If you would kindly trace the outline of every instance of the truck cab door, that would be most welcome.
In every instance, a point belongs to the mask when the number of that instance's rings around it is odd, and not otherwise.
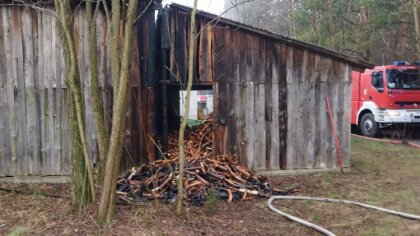
[[[384,73],[383,71],[375,71],[371,73],[370,78],[366,82],[370,83],[364,88],[367,90],[363,91],[363,92],[365,96],[365,101],[371,101],[375,103],[378,107],[383,107],[386,105],[387,97],[385,82],[385,78]]]

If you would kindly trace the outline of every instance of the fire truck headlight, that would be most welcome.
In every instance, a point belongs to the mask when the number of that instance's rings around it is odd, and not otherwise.
[[[392,116],[399,116],[400,114],[400,112],[396,111],[387,111],[387,115]]]

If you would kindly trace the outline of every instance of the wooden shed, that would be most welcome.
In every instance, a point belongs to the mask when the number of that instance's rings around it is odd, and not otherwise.
[[[43,11],[26,6],[11,4],[0,5],[0,181],[12,178],[17,181],[68,181],[68,178],[54,178],[58,176],[67,176],[71,174],[69,118],[69,93],[65,80],[65,72],[63,50],[57,20],[51,12],[55,9],[47,2]],[[121,167],[123,170],[155,158],[154,145],[148,137],[154,134],[155,93],[156,87],[155,79],[156,37],[155,8],[151,8],[136,24],[134,50],[132,61],[128,111],[124,141],[124,156]],[[85,103],[85,116],[89,154],[95,163],[98,156],[98,149],[90,93],[91,83],[89,70],[90,64],[88,57],[88,29],[85,6],[78,6],[80,1],[76,1],[76,9],[73,19],[75,39]],[[111,82],[109,51],[107,34],[110,24],[102,13],[97,18],[98,67],[100,88],[105,119],[110,129],[112,83]],[[140,0],[138,9],[139,15],[149,2],[149,0]]]
[[[243,163],[256,170],[265,171],[336,168],[336,149],[328,118],[325,97],[329,97],[342,148],[345,167],[350,165],[350,122],[351,70],[362,70],[372,65],[331,51],[199,11],[197,15],[197,47],[195,53],[194,89],[212,89],[214,100],[214,139],[213,152],[217,154],[232,153]],[[51,14],[19,6],[0,6],[0,181],[10,177],[41,181],[43,176],[68,176],[70,172],[70,150],[68,118],[68,96],[60,35],[56,29],[57,21]],[[163,147],[167,147],[168,132],[177,129],[179,122],[179,92],[186,77],[190,8],[175,4],[170,5],[162,9],[157,0],[155,6],[149,9],[144,17],[137,22],[130,85],[129,104],[122,170],[159,158],[150,137],[161,140]],[[90,97],[90,88],[86,14],[83,7],[79,7],[74,16],[75,33],[86,104],[85,109],[90,153],[95,162],[98,153]],[[98,28],[97,36],[99,55],[100,88],[105,110],[105,117],[109,124],[111,113],[110,107],[112,90],[106,32],[110,23],[101,14],[96,21]],[[148,1],[140,0],[139,13],[146,7]]]
[[[232,153],[236,155],[240,162],[255,170],[268,171],[306,169],[337,168],[336,148],[328,115],[325,97],[329,98],[335,123],[341,143],[345,166],[349,168],[350,158],[350,122],[351,70],[362,70],[373,65],[325,49],[245,25],[204,12],[198,11],[197,16],[197,46],[195,54],[195,64],[194,87],[213,88],[214,106],[214,136],[213,153],[218,154]],[[171,4],[160,15],[161,40],[162,54],[165,58],[163,67],[170,67],[171,73],[162,73],[161,77],[168,92],[164,97],[169,96],[170,107],[177,107],[179,83],[186,84],[188,40],[191,8],[175,4]],[[168,109],[168,116],[173,117],[177,116]],[[171,130],[171,122],[167,125]],[[163,123],[167,119],[160,119]]]

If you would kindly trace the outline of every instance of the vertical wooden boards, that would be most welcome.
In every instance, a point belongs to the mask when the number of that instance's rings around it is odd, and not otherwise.
[[[5,37],[4,26],[4,13],[6,13],[5,7],[0,7],[0,122],[0,132],[4,135],[0,135],[0,177],[6,176],[6,168],[9,168],[6,165],[7,161],[6,161],[8,153],[7,152],[8,147],[5,145],[8,138],[6,136],[8,133],[7,126],[6,105],[3,101],[7,100],[5,96],[7,87],[6,88],[7,74],[7,63],[6,52],[7,48],[5,46],[6,41]]]
[[[201,21],[200,28],[201,32],[200,37],[198,48],[198,71],[200,82],[213,82],[213,35],[214,35],[212,26],[207,26],[205,29],[204,27],[206,23],[205,21]]]
[[[338,103],[339,84],[334,82],[339,78],[336,77],[336,73],[334,71],[334,61],[332,61],[331,72],[330,77],[328,83],[328,87],[329,87],[327,96],[329,97],[329,100],[331,108],[331,112],[333,117],[333,121],[337,128],[338,121],[337,123],[337,107],[338,109],[337,101]],[[328,141],[329,145],[329,149],[327,149],[326,159],[327,165],[327,167],[330,168],[335,167],[337,162],[337,150],[334,137],[332,130],[331,124],[329,120],[329,118],[326,119],[329,135]]]
[[[323,158],[323,154],[321,152],[322,139],[321,138],[322,128],[322,124],[325,114],[321,112],[322,107],[325,107],[325,99],[321,93],[321,71],[323,68],[322,59],[319,55],[315,55],[315,71],[312,76],[315,82],[313,90],[314,90],[315,96],[314,101],[315,99],[315,118],[314,116],[315,132],[314,155],[314,159],[313,168],[320,168],[320,163]]]
[[[316,132],[315,134],[316,126],[316,111],[315,90],[315,86],[317,77],[316,66],[316,58],[314,54],[307,51],[305,51],[306,65],[301,69],[305,70],[305,76],[304,80],[306,81],[303,93],[304,95],[303,105],[303,109],[302,126],[304,131],[303,142],[307,144],[307,148],[303,154],[305,156],[305,160],[303,168],[312,169],[314,165],[315,160],[314,155]]]
[[[147,144],[148,160],[154,161],[156,158],[155,146],[153,142],[154,139],[155,141],[155,132],[153,124],[154,124],[155,114],[155,107],[154,105],[156,100],[155,99],[155,88],[151,87],[147,87],[147,117],[146,124]]]
[[[33,60],[34,89],[35,96],[35,115],[34,122],[35,126],[33,131],[35,136],[34,143],[34,147],[36,144],[36,150],[34,150],[34,157],[33,162],[37,162],[36,174],[38,175],[42,174],[42,158],[41,127],[40,119],[41,115],[40,100],[40,67],[40,63],[42,62],[42,58],[39,47],[40,43],[40,31],[41,27],[39,25],[41,21],[42,16],[42,12],[32,12],[32,24],[33,56],[32,60]],[[29,165],[36,165],[33,163],[29,163]],[[35,171],[35,168],[32,169]]]
[[[43,55],[43,62],[40,66],[43,71],[44,86],[42,86],[41,111],[42,115],[41,120],[44,126],[42,129],[43,134],[42,135],[43,157],[42,161],[43,165],[43,175],[50,175],[53,171],[53,150],[53,125],[52,127],[53,119],[53,112],[52,110],[53,106],[52,104],[53,100],[52,81],[53,83],[52,74],[52,69],[51,64],[52,56],[52,19],[45,12],[42,18],[43,28],[42,26],[43,33],[42,35],[43,47],[41,47]]]
[[[324,68],[321,72],[320,79],[320,86],[319,93],[320,93],[318,102],[320,103],[319,112],[320,116],[318,117],[319,121],[320,133],[318,138],[320,143],[320,159],[316,166],[318,168],[327,168],[328,165],[327,160],[329,153],[331,153],[331,144],[329,140],[331,139],[331,131],[329,122],[327,106],[325,100],[325,96],[328,95],[329,91],[328,83],[331,71],[332,60],[323,58],[320,63],[322,64]]]
[[[254,143],[256,143],[257,138],[256,136],[257,132],[256,134],[255,119],[255,109],[254,102],[255,98],[254,93],[254,84],[252,83],[246,83],[246,87],[245,91],[246,97],[243,99],[246,99],[246,104],[245,127],[245,135],[243,136],[247,137],[246,150],[247,161],[247,165],[248,167],[252,167],[254,166],[254,162],[258,161],[254,159],[256,154],[255,154],[257,150],[254,147]]]
[[[233,82],[228,84],[228,93],[227,102],[228,106],[227,110],[228,114],[227,123],[227,136],[228,140],[227,144],[228,148],[228,152],[235,155],[238,159],[238,144],[237,140],[241,138],[238,135],[238,126],[237,126],[239,122],[238,119],[240,105],[239,103],[240,99],[239,98],[239,83],[237,82]]]
[[[3,20],[3,15],[5,11],[5,7],[0,7],[0,135],[0,151],[0,177],[5,176],[5,171],[8,166],[6,166],[6,159],[8,154],[6,150],[8,148],[5,144],[6,135],[8,134],[7,128],[7,124],[6,107],[3,101],[6,100],[4,95],[6,92],[6,84],[7,76],[6,78],[7,70],[6,64],[7,62],[6,53],[5,40],[5,36]]]
[[[269,168],[273,170],[280,170],[280,157],[281,159],[280,150],[280,132],[279,111],[280,113],[279,106],[279,99],[280,101],[279,92],[279,84],[272,84],[271,90],[266,90],[266,93],[271,93],[272,108],[271,111],[271,120],[267,128],[267,132],[271,132],[270,138],[266,141],[271,145],[267,145],[268,153],[270,159]],[[273,66],[273,75],[277,72],[275,68]]]
[[[226,71],[227,71],[226,66],[227,68],[226,61],[228,56],[226,50],[225,52],[226,44],[228,43],[225,42],[226,38],[225,35],[228,31],[226,29],[218,28],[214,28],[214,44],[215,48],[214,55],[215,58],[214,63],[214,78],[216,82],[227,81],[227,77],[229,76]]]
[[[5,168],[7,168],[5,161],[6,157],[6,149],[7,147],[5,146],[4,137],[6,133],[5,125],[6,121],[5,109],[3,103],[4,102],[0,102],[0,133],[3,135],[0,135],[0,177],[4,177],[5,175]],[[4,89],[0,87],[0,101],[4,101]],[[0,77],[1,80],[5,79],[3,75],[2,77]],[[1,11],[0,9],[0,13],[1,15]],[[0,47],[2,47],[1,43]]]
[[[26,108],[25,115],[26,122],[27,144],[28,172],[29,175],[37,175],[41,173],[40,150],[38,121],[39,113],[37,110],[36,102],[35,79],[35,71],[34,67],[37,66],[34,62],[34,41],[37,40],[33,37],[33,33],[37,29],[33,30],[33,23],[32,12],[28,7],[22,10],[22,32],[24,55],[24,72],[25,86]]]
[[[252,49],[253,65],[253,69],[252,73],[253,76],[252,81],[256,83],[264,83],[266,78],[265,72],[265,59],[266,59],[265,55],[266,51],[265,50],[266,42],[267,41],[262,38],[253,36],[253,40]]]
[[[350,167],[351,145],[351,126],[347,124],[351,123],[350,118],[351,120],[351,96],[349,96],[352,90],[351,75],[352,71],[351,67],[346,63],[343,67],[343,77],[342,81],[343,89],[342,94],[338,95],[343,97],[343,103],[339,105],[343,106],[343,115],[342,130],[340,133],[340,139],[342,150],[343,161],[345,167]]]
[[[256,139],[254,142],[254,170],[262,170],[266,169],[266,130],[265,107],[265,84],[256,84],[254,92],[255,95],[254,100],[254,116],[255,116],[254,120],[255,124]]]
[[[254,63],[258,59],[254,58],[254,49],[253,51],[254,38],[256,37],[250,34],[245,34],[243,33],[235,38],[239,45],[239,47],[235,47],[238,52],[237,53],[235,60],[237,60],[236,63],[239,63],[239,81],[242,82],[252,82],[254,74],[253,75]],[[241,31],[235,31],[237,33]]]
[[[171,67],[171,71],[177,76],[173,79],[179,79],[185,84],[187,69],[186,57],[187,53],[187,30],[186,32],[187,24],[186,15],[181,15],[177,14],[175,18],[173,23],[175,24],[176,30],[173,38],[174,48],[175,48],[174,55],[176,56],[171,58],[175,60],[172,64],[175,67]]]
[[[62,134],[65,131],[64,126],[66,125],[63,121],[63,116],[66,117],[68,113],[63,113],[64,109],[64,106],[67,106],[65,98],[66,98],[65,93],[65,65],[61,38],[57,28],[54,33],[55,37],[54,55],[55,59],[55,82],[56,80],[55,89],[56,97],[54,103],[54,125],[55,131],[54,140],[54,146],[56,155],[56,159],[54,167],[56,175],[62,174],[64,170],[63,167],[66,157],[66,153],[62,151],[67,149],[64,145],[68,145],[65,143],[63,143],[63,136],[66,141],[66,137]],[[56,27],[61,23],[57,20],[55,21]]]
[[[280,56],[279,79],[279,90],[278,88],[279,94],[278,96],[279,100],[278,108],[279,116],[279,135],[280,169],[284,170],[287,169],[287,161],[288,131],[288,102],[289,104],[288,97],[288,69],[287,71],[288,66],[287,61],[288,63],[288,49],[285,44],[281,44],[279,51]]]
[[[59,33],[55,30],[58,23],[54,17],[46,13],[23,7],[4,7],[0,7],[0,121],[0,132],[4,135],[0,135],[0,176],[51,175],[69,175],[71,168],[69,121],[69,92],[66,87],[65,80],[65,69],[62,45]],[[94,120],[90,97],[90,90],[91,84],[89,70],[87,31],[87,24],[84,10],[78,10],[74,17],[76,48],[80,65],[81,79],[85,96],[85,113],[86,127],[91,157],[95,157],[97,152]],[[108,49],[106,45],[108,29],[104,21],[96,20],[99,27],[97,34],[98,39],[100,81],[103,100],[106,105],[105,116],[110,117],[110,92]],[[133,54],[133,68],[137,70],[132,75],[132,85],[139,87],[139,54]],[[144,91],[148,110],[143,114],[152,114],[154,110],[154,93]],[[148,132],[154,132],[152,126],[155,118],[148,117]],[[146,150],[146,145],[133,147]],[[129,139],[135,139],[130,135]],[[102,15],[98,18],[104,19]]]
[[[336,61],[333,61],[332,66],[332,76],[330,79],[330,85],[333,89],[330,90],[330,103],[333,117],[339,140],[343,139],[341,138],[343,131],[342,126],[343,128],[344,109],[348,109],[350,107],[350,103],[346,108],[339,104],[344,104],[344,96],[343,98],[344,87],[342,83],[344,78],[343,74],[343,70],[344,66],[340,63]],[[337,148],[334,136],[332,135],[331,143],[333,147],[331,158],[331,164],[329,167],[333,168],[338,167],[338,159]],[[330,132],[333,131],[330,123]],[[350,121],[346,126],[350,127]],[[351,93],[346,94],[349,96]]]
[[[44,174],[45,172],[43,167],[44,159],[47,155],[45,143],[44,139],[46,127],[45,116],[45,95],[44,97],[45,89],[44,70],[43,65],[47,63],[43,54],[44,46],[44,34],[43,30],[45,19],[43,18],[48,18],[47,14],[40,12],[36,12],[37,17],[33,20],[37,22],[34,25],[34,36],[36,36],[37,41],[34,41],[34,57],[36,66],[34,71],[35,79],[36,104],[37,116],[37,120],[36,120],[38,128],[37,136],[38,140],[37,141],[39,148],[39,159],[38,157],[40,171],[39,169],[40,174]]]
[[[237,106],[237,121],[236,126],[237,134],[237,149],[238,147],[237,157],[240,163],[247,166],[247,153],[248,139],[246,125],[247,103],[248,97],[246,91],[247,83],[238,83],[238,89],[235,106]]]
[[[157,111],[156,107],[159,101],[156,96],[156,89],[158,77],[155,74],[156,54],[157,45],[161,45],[157,41],[154,11],[147,11],[137,25],[137,37],[134,41],[139,43],[132,49],[138,52],[133,53],[131,71],[131,85],[134,93],[140,100],[134,98],[130,101],[136,103],[130,105],[131,109],[137,109],[129,111],[132,114],[136,114],[137,117],[127,117],[127,121],[133,125],[140,118],[141,123],[136,124],[137,134],[134,130],[126,131],[131,136],[125,139],[139,137],[139,140],[133,140],[129,142],[133,150],[127,150],[128,155],[125,157],[132,158],[125,161],[130,165],[156,160],[156,149],[155,145],[156,139],[157,115]],[[169,19],[172,25],[178,27],[178,34],[174,35],[170,34],[170,43],[174,50],[174,54],[170,57],[171,81],[178,84],[183,86],[185,82],[187,70],[186,58],[187,58],[187,36],[188,30],[186,16],[184,15]],[[138,153],[139,157],[133,157],[132,153]]]
[[[141,48],[146,48],[145,52],[146,54],[142,57],[147,61],[143,61],[143,63],[146,63],[145,71],[140,71],[140,73],[145,73],[146,76],[147,86],[155,86],[156,82],[155,81],[155,71],[156,55],[155,50],[156,52],[157,45],[161,45],[157,42],[156,34],[157,30],[156,31],[155,16],[155,11],[150,10],[145,13],[140,22],[146,31],[144,34],[145,38],[144,40],[145,44],[141,45]],[[187,50],[185,50],[185,71],[187,71]],[[188,36],[184,39],[187,40]]]
[[[267,154],[267,169],[272,170],[276,170],[280,169],[280,138],[279,115],[279,109],[280,111],[279,102],[279,80],[281,79],[285,80],[287,78],[281,78],[280,73],[280,45],[276,44],[271,46],[269,50],[269,54],[271,58],[271,66],[266,68],[266,70],[270,70],[271,77],[271,83],[267,82],[270,80],[266,80],[265,86],[266,98],[266,116],[267,122],[266,131],[267,136],[266,140],[267,148],[266,150]]]
[[[170,53],[169,64],[170,76],[171,74],[170,79],[172,81],[176,80],[177,70],[178,65],[176,64],[175,51],[175,46],[176,48],[175,42],[176,22],[176,14],[170,14],[173,11],[165,11],[164,15],[165,14],[169,14],[168,20],[169,29],[169,33]]]
[[[336,148],[326,105],[325,98],[328,97],[330,101],[334,122],[338,130],[339,137],[344,140],[343,149],[349,150],[349,136],[350,133],[348,124],[350,115],[349,108],[342,105],[349,102],[349,86],[342,82],[346,77],[349,82],[350,70],[345,64],[339,63],[312,53],[293,48],[289,48],[287,72],[288,92],[288,155],[288,163],[287,167],[291,169],[314,168],[333,168],[337,167],[337,159]],[[349,156],[349,151],[345,155]],[[290,63],[294,63],[293,67]]]
[[[213,98],[214,96],[213,105],[213,130],[212,139],[214,140],[218,140],[220,136],[219,122],[218,118],[219,112],[219,98],[218,100],[219,94],[219,87],[217,82],[214,82],[213,85]],[[220,143],[218,142],[214,142],[213,140],[212,149],[212,154],[215,155],[219,154],[221,153],[221,149],[218,144]]]
[[[294,147],[296,155],[297,160],[296,160],[294,168],[306,168],[307,158],[305,151],[308,144],[304,142],[307,135],[307,124],[305,119],[310,118],[305,116],[308,108],[307,104],[305,100],[307,83],[307,73],[306,69],[307,65],[308,55],[306,50],[299,50],[295,52],[294,62],[296,66],[297,65],[294,69],[297,76],[295,79],[295,85],[297,90],[297,94],[295,107],[296,111],[296,118],[294,126],[296,138],[295,139],[295,145]]]
[[[145,86],[155,86],[156,83],[155,78],[155,73],[156,53],[159,52],[157,45],[161,45],[157,41],[156,35],[155,15],[154,11],[148,10],[144,14],[136,24],[135,30],[137,35],[137,40],[135,41],[140,47],[138,48],[141,56],[140,72],[142,81]],[[187,53],[185,49],[187,49],[186,44],[187,27],[186,26],[187,22],[185,20],[186,16],[184,15],[178,17],[177,23],[181,23],[179,30],[183,32],[182,35],[174,35],[175,37],[172,42],[176,46],[183,46],[183,48],[176,51],[176,57],[172,58],[174,59],[171,69],[173,73],[171,77],[175,83],[176,79],[173,75],[174,75],[185,80],[186,70],[186,59]]]
[[[126,132],[127,147],[126,156],[122,160],[126,163],[126,168],[130,168],[135,165],[137,166],[144,162],[144,160],[147,160],[147,154],[143,155],[141,154],[141,150],[143,147],[141,141],[141,129],[142,125],[138,121],[143,111],[140,107],[141,96],[142,92],[140,92],[143,87],[141,87],[140,78],[141,77],[140,66],[139,59],[140,61],[139,53],[138,44],[133,44],[132,63],[130,71],[131,75],[130,87],[129,94],[128,93],[129,98],[127,115]],[[134,42],[138,42],[137,35],[137,31],[134,35]],[[143,160],[140,158],[144,158]]]
[[[227,154],[229,151],[228,126],[229,112],[229,105],[228,101],[229,95],[229,85],[226,83],[214,83],[213,88],[213,93],[218,95],[214,98],[214,109],[216,110],[214,118],[215,119],[214,128],[214,133],[215,137],[213,146],[214,148],[213,152],[217,155],[222,154]]]
[[[264,113],[264,124],[265,134],[264,141],[265,139],[264,146],[265,144],[264,151],[265,161],[264,170],[268,170],[272,169],[271,164],[271,154],[270,156],[272,145],[272,136],[274,136],[277,131],[272,132],[273,119],[272,114],[273,113],[272,88],[274,85],[274,81],[273,68],[273,64],[276,64],[275,59],[278,53],[273,42],[267,40],[265,44],[265,79],[263,84],[264,86],[264,95],[263,99]]]
[[[6,55],[5,40],[5,36],[3,20],[3,12],[5,12],[6,7],[0,7],[0,89],[4,89],[6,84],[6,77],[7,69],[6,64],[7,60]]]
[[[10,151],[9,155],[7,155],[5,160],[8,167],[6,171],[6,175],[12,176],[17,173],[17,161],[18,157],[17,148],[16,110],[15,103],[15,98],[17,95],[17,80],[16,76],[17,68],[17,62],[14,57],[14,49],[12,41],[14,40],[12,28],[13,28],[12,21],[12,13],[11,9],[7,8],[3,8],[3,13],[4,35],[5,39],[6,59],[7,75],[6,86],[6,100],[5,98],[7,110],[8,132],[6,136],[6,146],[10,147]]]
[[[57,47],[58,35],[57,28],[57,24],[60,24],[54,16],[51,20],[51,54],[50,56],[51,60],[50,64],[51,68],[51,87],[49,90],[51,100],[49,105],[50,121],[50,133],[51,161],[51,175],[59,175],[61,171],[61,154],[60,150],[61,140],[61,134],[60,105],[60,99],[61,95],[59,86],[60,80],[59,82],[60,77],[57,73],[59,65],[59,58],[57,58],[57,51],[61,51]]]
[[[297,164],[298,155],[295,148],[297,144],[297,136],[296,138],[297,131],[296,124],[299,118],[298,111],[299,104],[297,99],[298,95],[297,83],[296,81],[299,75],[295,69],[297,66],[297,61],[294,59],[297,52],[296,48],[288,48],[287,67],[287,85],[288,89],[287,91],[288,103],[287,114],[288,112],[287,131],[287,142],[288,146],[287,151],[287,169],[293,169]]]

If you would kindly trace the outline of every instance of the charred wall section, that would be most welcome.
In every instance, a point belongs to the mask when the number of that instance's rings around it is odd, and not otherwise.
[[[216,154],[234,153],[241,162],[257,170],[275,170],[287,168],[287,85],[286,81],[287,49],[286,45],[269,39],[222,23],[214,24],[209,24],[210,19],[197,15],[197,27],[196,32],[200,33],[197,38],[197,46],[195,50],[195,65],[194,85],[210,84],[213,88],[215,125],[213,151]],[[175,9],[166,8],[165,13],[169,23],[169,40],[171,44],[169,60],[170,75],[169,79],[171,84],[185,84],[187,67],[186,59],[188,50],[189,20],[189,14]]]

